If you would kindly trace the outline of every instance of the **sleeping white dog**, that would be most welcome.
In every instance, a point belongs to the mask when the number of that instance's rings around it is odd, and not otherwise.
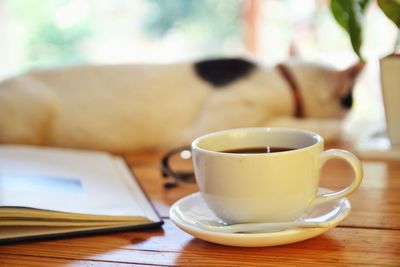
[[[13,143],[96,149],[118,152],[146,148],[172,147],[178,145],[190,143],[195,137],[208,132],[230,128],[243,127],[280,126],[302,128],[320,133],[329,140],[337,137],[340,132],[340,122],[352,105],[352,86],[362,67],[359,63],[343,71],[339,71],[320,65],[298,62],[289,62],[273,68],[262,68],[247,60],[238,58],[226,58],[201,61],[193,64],[183,63],[168,65],[132,65],[80,66],[61,69],[33,72],[9,79],[0,83],[0,143]]]

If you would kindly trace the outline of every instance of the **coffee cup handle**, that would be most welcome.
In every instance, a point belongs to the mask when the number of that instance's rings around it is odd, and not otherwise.
[[[345,161],[350,165],[354,172],[354,177],[352,183],[345,188],[339,191],[329,193],[320,195],[317,196],[311,204],[314,205],[340,199],[349,195],[353,193],[360,185],[363,178],[363,170],[362,165],[359,159],[353,154],[347,151],[339,149],[331,149],[321,152],[319,160],[320,169],[327,161],[331,159],[337,158],[341,159]]]

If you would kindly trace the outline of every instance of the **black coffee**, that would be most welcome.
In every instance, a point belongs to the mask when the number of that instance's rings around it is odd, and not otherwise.
[[[221,151],[219,152],[227,153],[246,154],[251,154],[270,153],[274,153],[279,152],[290,151],[295,149],[297,148],[281,147],[274,147],[268,146],[266,147],[256,147],[240,148],[230,149]]]

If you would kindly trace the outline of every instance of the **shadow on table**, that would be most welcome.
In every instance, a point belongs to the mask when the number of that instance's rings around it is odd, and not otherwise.
[[[305,264],[307,265],[318,262],[323,262],[326,255],[335,251],[335,258],[341,253],[340,251],[343,246],[341,243],[331,238],[327,234],[308,240],[292,244],[270,247],[257,247],[253,248],[245,247],[234,247],[215,244],[211,243],[195,238],[188,242],[177,259],[176,265],[181,266],[246,266],[260,266],[264,265],[273,266],[280,266],[279,262],[285,265]]]

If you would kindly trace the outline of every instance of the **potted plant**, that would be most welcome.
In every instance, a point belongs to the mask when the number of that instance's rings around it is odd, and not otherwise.
[[[387,126],[387,131],[391,145],[400,147],[400,54],[398,53],[400,48],[400,0],[377,0],[377,4],[383,12],[398,28],[398,34],[394,46],[393,53],[385,57],[380,60],[382,92],[383,96]],[[330,8],[335,19],[338,23],[349,35],[354,52],[358,55],[360,61],[365,62],[361,53],[362,39],[362,24],[365,12],[371,0],[331,0]]]

